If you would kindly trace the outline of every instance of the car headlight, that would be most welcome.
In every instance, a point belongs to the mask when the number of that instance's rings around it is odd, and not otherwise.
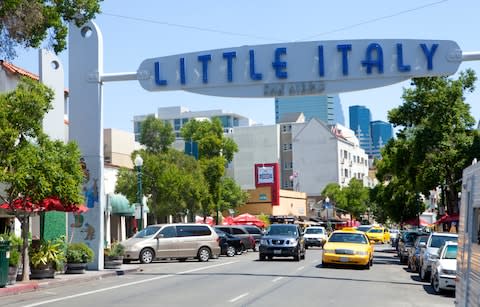
[[[268,240],[264,239],[260,239],[260,244],[263,245],[268,245]]]
[[[441,274],[450,275],[456,275],[456,271],[454,270],[443,270],[439,273]]]
[[[335,254],[335,250],[333,249],[326,249],[322,252],[325,254]]]
[[[355,254],[358,255],[368,255],[368,251],[355,251]]]
[[[295,239],[290,239],[285,241],[286,245],[290,246],[294,246],[298,244],[296,243],[299,242]]]

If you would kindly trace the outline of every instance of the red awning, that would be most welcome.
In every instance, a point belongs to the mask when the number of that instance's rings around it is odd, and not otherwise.
[[[20,198],[13,201],[13,206],[15,210],[22,210],[28,212],[34,212],[57,211],[66,212],[83,213],[89,210],[85,205],[75,205],[77,204],[66,205],[62,204],[58,198],[53,197],[42,200],[39,204],[35,204],[31,202],[27,199],[26,201]],[[11,210],[11,208],[8,202],[0,204],[0,209]]]
[[[458,222],[459,220],[459,216],[458,214],[454,214],[448,215],[450,214],[445,214],[438,220],[434,223],[437,224],[443,223]]]

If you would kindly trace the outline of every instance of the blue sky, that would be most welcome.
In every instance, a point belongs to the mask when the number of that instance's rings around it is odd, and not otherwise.
[[[104,73],[135,72],[144,59],[205,50],[251,45],[315,40],[384,39],[442,39],[456,41],[463,51],[480,51],[480,41],[478,31],[480,27],[480,0],[470,0],[336,1],[303,0],[299,1],[216,1],[212,0],[194,1],[179,0],[171,1],[145,0],[141,1],[121,0],[106,0],[101,3],[102,13],[95,20],[102,33],[104,42]],[[274,99],[222,98],[193,94],[178,91],[157,93],[144,91],[137,81],[106,83],[104,89],[104,127],[133,131],[133,116],[154,113],[158,107],[181,105],[193,110],[222,109],[249,117],[258,123],[274,124]],[[373,120],[387,120],[387,111],[401,104],[402,88],[409,86],[409,81],[381,88],[339,94],[348,127],[348,105],[364,105],[371,109]],[[13,63],[38,74],[38,52],[34,50],[22,51]],[[468,94],[465,99],[471,106],[472,113],[476,120],[480,120],[480,88],[472,94]],[[480,61],[462,62],[459,71],[471,68],[480,76]],[[68,55],[65,51],[59,56],[68,72]]]

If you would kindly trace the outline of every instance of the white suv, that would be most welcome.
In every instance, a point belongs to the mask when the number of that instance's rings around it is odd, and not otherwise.
[[[327,236],[325,228],[321,226],[311,226],[307,228],[306,228],[304,232],[305,244],[305,248],[307,248],[310,246],[314,246],[323,247],[323,246],[327,239]]]

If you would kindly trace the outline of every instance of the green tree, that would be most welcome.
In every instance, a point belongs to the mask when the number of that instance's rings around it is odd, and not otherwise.
[[[100,0],[53,1],[49,0],[2,0],[0,3],[0,55],[4,58],[10,59],[16,56],[15,47],[30,48],[38,48],[42,42],[47,41],[47,47],[52,48],[57,54],[66,48],[66,43],[68,32],[68,22],[74,22],[78,27],[93,19],[100,11]]]
[[[27,78],[22,78],[17,88],[13,91],[0,94],[0,182],[5,186],[0,191],[0,202],[9,204],[9,209],[21,223],[23,244],[22,248],[23,262],[23,277],[25,281],[29,279],[28,239],[29,235],[29,219],[33,212],[44,211],[46,209],[44,200],[48,198],[58,199],[62,205],[67,206],[75,205],[83,202],[83,196],[81,192],[81,185],[83,181],[83,174],[80,164],[81,154],[76,144],[71,142],[66,144],[60,141],[52,141],[42,132],[42,123],[45,113],[51,109],[51,102],[53,98],[53,92],[45,86],[38,82]]]
[[[345,196],[342,192],[341,186],[337,183],[328,183],[322,191],[321,194],[325,200],[328,196],[330,203],[331,203],[335,205],[338,203],[344,203],[345,201]]]
[[[238,146],[233,140],[229,139],[224,136],[222,124],[219,118],[213,118],[212,121],[204,121],[190,120],[187,124],[182,127],[181,131],[182,137],[186,140],[191,140],[199,143],[199,160],[204,177],[208,184],[208,189],[210,196],[210,202],[206,202],[202,203],[202,207],[204,216],[215,210],[218,224],[220,205],[220,199],[221,195],[220,190],[222,178],[225,172],[225,165],[233,160],[234,153],[238,151]]]
[[[350,181],[348,186],[342,189],[342,193],[344,194],[342,202],[338,203],[337,207],[338,207],[347,211],[351,214],[352,218],[358,218],[362,214],[364,214],[367,210],[367,206],[369,202],[369,192],[368,188],[364,187],[362,181],[354,178],[353,177]]]
[[[141,124],[140,143],[146,146],[147,150],[155,153],[166,152],[171,145],[175,140],[175,135],[172,126],[168,123],[156,118],[153,116],[148,116]]]
[[[429,191],[439,186],[445,191],[445,200],[448,212],[452,213],[457,211],[459,187],[463,169],[471,163],[471,147],[473,146],[476,133],[472,132],[475,121],[470,112],[470,106],[463,101],[465,93],[474,91],[475,73],[470,69],[465,72],[461,72],[456,80],[445,77],[416,78],[412,80],[412,88],[405,89],[402,97],[404,102],[400,107],[392,109],[388,114],[389,121],[395,125],[401,127],[398,137],[403,144],[397,148],[400,155],[405,154],[405,156],[392,158],[396,161],[403,159],[408,160],[403,165],[405,169],[399,179],[405,187],[411,188],[410,192],[413,196],[421,193],[428,196]],[[398,175],[398,170],[392,169],[394,175]]]
[[[236,209],[240,205],[245,204],[248,198],[248,193],[242,190],[240,186],[235,182],[235,180],[229,177],[224,177],[221,181],[220,189],[220,193],[219,210],[224,211],[230,209]]]
[[[238,152],[238,146],[233,140],[224,136],[222,124],[219,118],[213,118],[212,121],[205,120],[203,121],[199,121],[194,119],[189,121],[187,124],[182,127],[181,132],[182,137],[186,140],[196,141],[199,145],[199,158],[201,159],[205,158],[207,159],[219,156],[223,156],[227,163],[231,162],[235,153]]]

